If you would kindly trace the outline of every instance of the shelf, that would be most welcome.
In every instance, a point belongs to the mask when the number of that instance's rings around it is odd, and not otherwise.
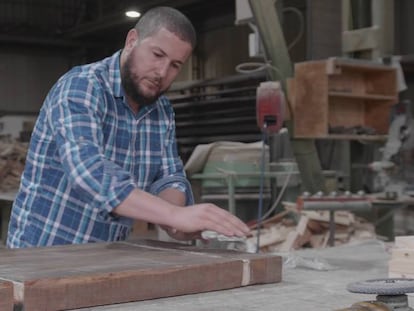
[[[329,91],[328,95],[331,97],[345,98],[350,99],[374,100],[381,101],[391,101],[396,100],[395,96],[380,95],[374,94],[355,94],[347,92]]]
[[[382,142],[386,142],[388,137],[387,135],[367,135],[347,134],[328,134],[327,136],[323,137],[319,137],[316,139],[321,139],[342,140],[358,140],[363,141]]]
[[[386,71],[392,72],[396,70],[392,67],[387,66],[381,63],[359,59],[337,58],[334,57],[327,60],[327,62],[332,62],[333,66],[329,64],[330,68],[333,68],[337,70],[348,70],[356,72],[373,73],[378,73],[376,72],[382,73]]]
[[[323,139],[337,139],[360,140],[382,141],[388,133],[391,108],[398,100],[397,80],[396,69],[389,66],[366,60],[357,60],[334,58],[330,58],[326,60],[311,61],[296,63],[293,81],[289,82],[289,97],[293,110],[294,137],[298,138]],[[376,135],[352,134],[331,134],[330,129],[339,127],[348,130],[361,127],[369,129]]]

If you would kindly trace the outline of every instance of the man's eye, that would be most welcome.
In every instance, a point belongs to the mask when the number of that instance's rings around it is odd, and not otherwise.
[[[172,67],[176,69],[180,69],[181,67],[181,65],[179,64],[174,63],[173,62]]]
[[[163,55],[160,53],[155,53],[154,51],[154,56],[158,58],[161,58]]]

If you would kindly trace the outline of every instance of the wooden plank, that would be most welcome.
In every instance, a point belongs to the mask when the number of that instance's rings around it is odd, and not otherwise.
[[[13,289],[13,285],[11,282],[5,281],[0,281],[0,310],[3,311],[13,311],[14,306]]]
[[[392,250],[391,257],[393,259],[398,259],[411,260],[414,266],[414,249],[412,248],[395,248]]]
[[[391,255],[391,259],[388,265],[389,275],[405,278],[411,278],[414,274],[414,236],[397,236],[395,239],[395,246],[392,250]]]
[[[389,129],[389,120],[391,113],[391,104],[397,103],[397,101],[389,101],[385,102],[371,101],[365,101],[365,114],[364,112],[365,120],[364,122],[367,126],[375,129],[377,134],[387,134]]]
[[[15,296],[20,298],[20,302],[26,311],[71,309],[172,296],[232,288],[254,284],[278,282],[281,280],[281,258],[275,255],[253,254],[222,250],[200,249],[179,244],[166,243],[151,241],[138,241],[133,242],[106,243],[12,250],[8,249],[0,253],[0,278],[11,280],[15,285]]]
[[[325,74],[326,68],[325,62],[321,61],[314,61],[295,64],[295,76],[294,117],[294,133],[295,137],[318,137],[327,135],[328,113],[328,97],[326,96],[328,92],[328,76]]]
[[[409,248],[414,249],[414,236],[398,236],[396,237],[395,238],[395,246],[399,248]]]
[[[378,48],[379,44],[379,33],[380,35],[379,26],[375,25],[367,28],[362,28],[354,30],[349,30],[343,31],[342,36],[342,46],[343,52],[348,53],[365,50],[373,50]]]
[[[414,265],[412,260],[394,259],[393,259],[389,261],[389,270],[390,272],[399,273],[410,274],[414,274]]]
[[[395,272],[389,271],[388,276],[390,278],[407,278],[414,279],[414,274],[402,273]]]

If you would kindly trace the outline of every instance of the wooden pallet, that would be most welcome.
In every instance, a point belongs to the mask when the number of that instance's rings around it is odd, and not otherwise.
[[[201,249],[184,245],[142,240],[133,242],[106,243],[12,250],[8,249],[0,253],[0,279],[13,281],[15,302],[23,305],[25,311],[73,309],[101,305],[135,301],[233,288],[256,284],[281,282],[281,258],[275,255],[253,254],[223,250]]]

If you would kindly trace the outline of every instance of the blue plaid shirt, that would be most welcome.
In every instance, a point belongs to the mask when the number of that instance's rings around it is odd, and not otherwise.
[[[13,205],[9,228],[7,244],[11,247],[43,246],[64,244],[124,240],[130,232],[133,220],[112,214],[111,211],[125,199],[133,189],[138,188],[156,194],[166,188],[171,187],[187,193],[188,204],[192,203],[191,190],[184,174],[182,162],[177,154],[174,115],[170,102],[163,95],[154,104],[141,108],[138,114],[134,114],[126,102],[121,84],[120,71],[120,52],[116,52],[113,56],[92,64],[76,67],[60,78],[50,91],[41,109],[32,135],[25,168],[18,193]]]

